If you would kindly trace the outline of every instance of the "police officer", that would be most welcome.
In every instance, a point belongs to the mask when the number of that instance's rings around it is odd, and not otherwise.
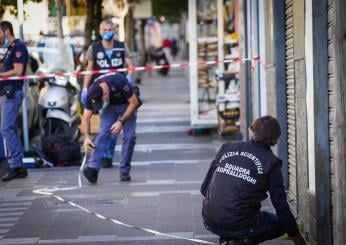
[[[131,161],[134,149],[136,136],[135,130],[136,126],[136,109],[138,105],[138,101],[133,91],[133,89],[124,75],[119,73],[112,73],[101,76],[96,79],[88,90],[82,121],[84,137],[84,145],[89,146],[96,147],[89,160],[88,165],[83,171],[84,175],[90,183],[96,183],[103,155],[108,142],[111,137],[115,138],[123,129],[123,140],[121,156],[119,168],[120,177],[121,181],[131,181],[130,173],[131,165]],[[94,110],[100,110],[100,129],[94,143],[89,136],[90,119]]]
[[[110,20],[103,20],[100,25],[99,32],[102,38],[101,41],[91,45],[88,50],[86,54],[87,66],[86,70],[98,70],[116,68],[124,68],[126,65],[129,69],[134,67],[130,54],[129,50],[127,46],[124,42],[117,41],[113,39],[114,35],[114,23]],[[112,167],[112,159],[114,152],[115,144],[115,140],[111,139],[107,146],[103,157],[102,162],[103,167]],[[95,80],[99,75],[85,75],[82,93],[82,103],[85,104],[88,88],[90,85],[91,81]],[[131,84],[133,80],[133,75],[134,71],[132,70],[127,72],[127,78]]]
[[[275,145],[281,133],[280,125],[276,119],[270,116],[263,116],[254,121],[250,128],[250,134],[251,140],[246,142],[232,143],[227,143],[223,145],[212,162],[209,170],[201,186],[201,192],[204,197],[203,204],[202,214],[204,221],[205,227],[212,232],[220,236],[220,243],[224,245],[229,244],[256,244],[279,237],[286,233],[291,237],[296,244],[306,244],[299,231],[295,219],[290,210],[287,202],[281,169],[282,161],[272,153],[270,147]],[[267,191],[269,192],[272,203],[276,211],[276,215],[265,211],[260,211],[261,206],[261,202],[267,198]]]
[[[20,107],[24,97],[23,86],[23,82],[22,78],[17,80],[10,80],[0,81],[0,97],[1,119],[1,135],[6,141],[10,157],[8,160],[9,167],[9,171],[2,179],[2,181],[9,181],[16,178],[23,178],[27,176],[27,171],[24,167],[23,162],[23,151],[17,127],[17,121]],[[0,42],[3,48],[8,48],[1,62],[0,77],[20,76],[25,74],[28,58],[28,52],[24,43],[18,39],[15,39],[12,24],[7,21],[2,21],[0,24]]]

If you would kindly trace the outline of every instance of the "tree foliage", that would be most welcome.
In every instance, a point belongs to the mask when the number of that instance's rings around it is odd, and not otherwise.
[[[10,13],[16,15],[18,14],[17,5],[17,1],[15,0],[0,0],[0,18],[1,20],[5,12],[7,7],[9,7]],[[30,0],[32,2],[37,3],[42,2],[42,0]],[[29,0],[23,0],[23,2],[24,4],[29,1]]]

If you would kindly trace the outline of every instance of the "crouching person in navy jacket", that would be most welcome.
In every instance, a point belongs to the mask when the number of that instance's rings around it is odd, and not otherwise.
[[[281,236],[286,233],[292,238],[295,244],[306,244],[300,233],[295,219],[290,210],[287,202],[281,169],[282,161],[272,153],[270,147],[275,145],[281,133],[280,125],[276,119],[270,116],[264,116],[254,121],[250,128],[250,136],[251,140],[245,142],[231,143],[225,143],[221,148],[212,162],[201,187],[201,192],[204,197],[202,214],[206,228],[220,237],[220,244],[224,245],[229,244],[258,244],[264,241],[274,239]],[[267,198],[268,191],[272,202],[277,214],[261,211],[261,202]]]

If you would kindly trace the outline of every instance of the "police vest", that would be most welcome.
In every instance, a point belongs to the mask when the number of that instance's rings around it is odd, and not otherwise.
[[[113,41],[113,45],[112,54],[110,58],[107,55],[105,49],[100,41],[92,45],[93,56],[94,64],[93,69],[96,70],[100,70],[116,68],[123,68],[125,64],[125,46],[123,42],[115,41]],[[96,79],[100,74],[99,75],[94,75],[92,79]]]

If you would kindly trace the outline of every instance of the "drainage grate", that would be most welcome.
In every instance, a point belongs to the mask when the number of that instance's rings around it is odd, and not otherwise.
[[[83,207],[126,207],[128,203],[128,199],[124,197],[124,198],[101,199],[69,199],[69,201],[71,201]],[[65,202],[61,202],[58,200],[50,200],[45,202],[44,206],[46,207],[44,208],[55,208],[59,209],[60,208],[69,208],[73,209],[75,207],[73,207],[69,204]]]

